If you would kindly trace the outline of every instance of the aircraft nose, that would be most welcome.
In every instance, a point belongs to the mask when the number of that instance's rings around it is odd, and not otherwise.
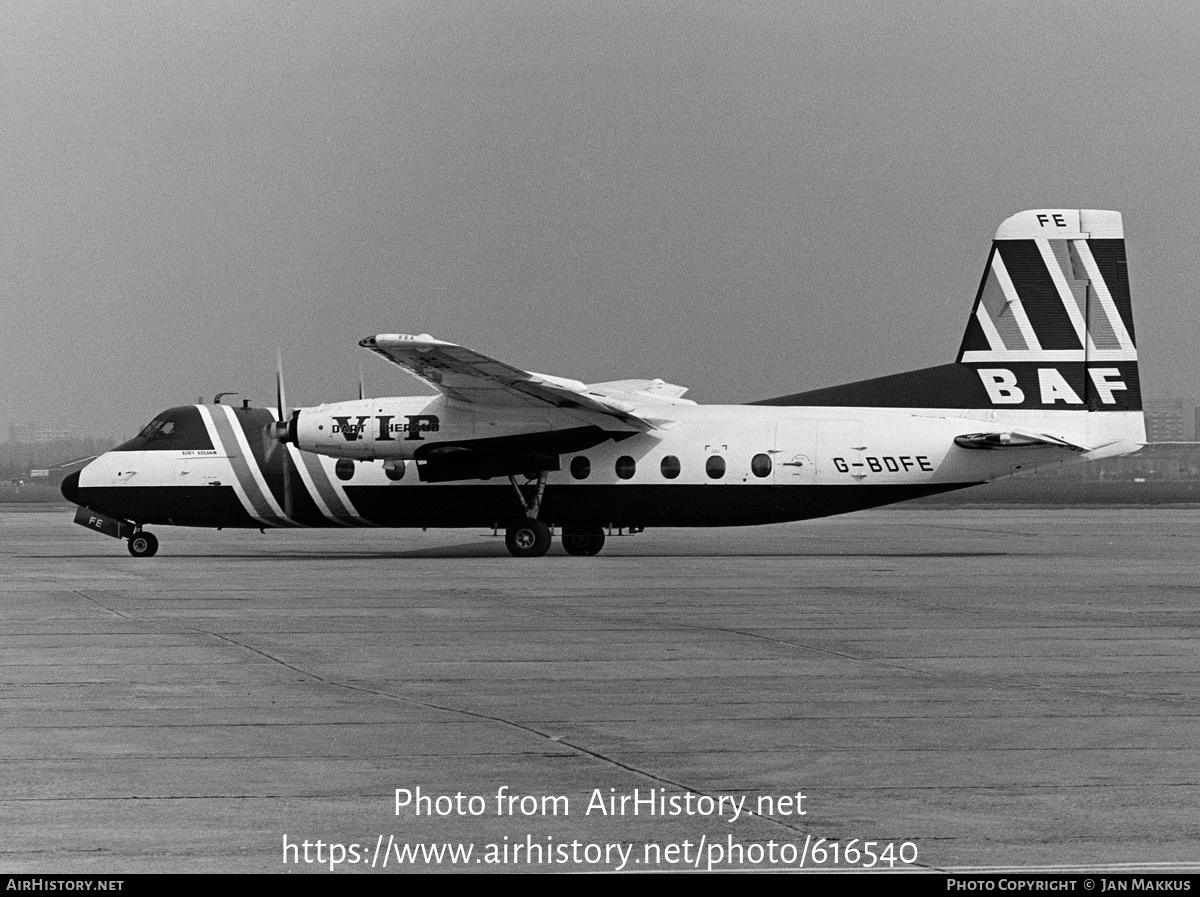
[[[71,503],[78,504],[79,488],[79,484],[81,472],[75,471],[65,477],[62,482],[60,488],[63,496]]]

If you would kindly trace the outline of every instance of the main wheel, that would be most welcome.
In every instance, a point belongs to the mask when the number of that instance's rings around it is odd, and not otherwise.
[[[511,554],[516,557],[540,557],[548,551],[552,541],[549,527],[540,520],[529,518],[521,518],[508,526],[506,532],[506,546]]]
[[[158,540],[154,535],[148,532],[142,531],[135,534],[128,539],[128,549],[130,554],[135,557],[150,557],[155,555],[158,549]]]
[[[563,547],[569,554],[577,556],[593,556],[599,553],[605,543],[605,535],[603,529],[597,525],[592,527],[576,527],[563,529],[562,540]]]

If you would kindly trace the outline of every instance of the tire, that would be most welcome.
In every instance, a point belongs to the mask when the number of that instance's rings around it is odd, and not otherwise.
[[[522,518],[515,521],[507,527],[505,543],[510,553],[515,557],[541,557],[548,551],[552,541],[549,527],[542,521],[530,518]]]
[[[128,539],[128,549],[130,554],[135,557],[151,557],[155,555],[158,549],[158,540],[153,534],[144,531],[135,534]]]
[[[604,530],[599,526],[594,527],[584,527],[564,528],[562,535],[562,544],[567,553],[576,556],[593,556],[599,553],[605,542]]]

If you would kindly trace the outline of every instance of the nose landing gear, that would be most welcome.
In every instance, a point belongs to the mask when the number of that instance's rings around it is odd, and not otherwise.
[[[158,540],[153,534],[145,531],[139,531],[130,536],[128,542],[128,549],[130,554],[135,557],[151,557],[155,555],[158,549]]]

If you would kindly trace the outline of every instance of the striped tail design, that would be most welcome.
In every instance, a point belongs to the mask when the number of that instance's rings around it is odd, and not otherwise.
[[[997,231],[956,362],[751,403],[766,405],[1061,411],[1139,412],[1142,404],[1121,214],[1113,211],[1034,209],[1007,218]]]
[[[1121,214],[1112,211],[1045,209],[1022,212],[1006,220],[998,229],[957,360],[976,369],[993,405],[1015,405],[1102,410],[1138,410],[1142,405]],[[1018,382],[1039,387],[1035,402],[1025,401]]]

